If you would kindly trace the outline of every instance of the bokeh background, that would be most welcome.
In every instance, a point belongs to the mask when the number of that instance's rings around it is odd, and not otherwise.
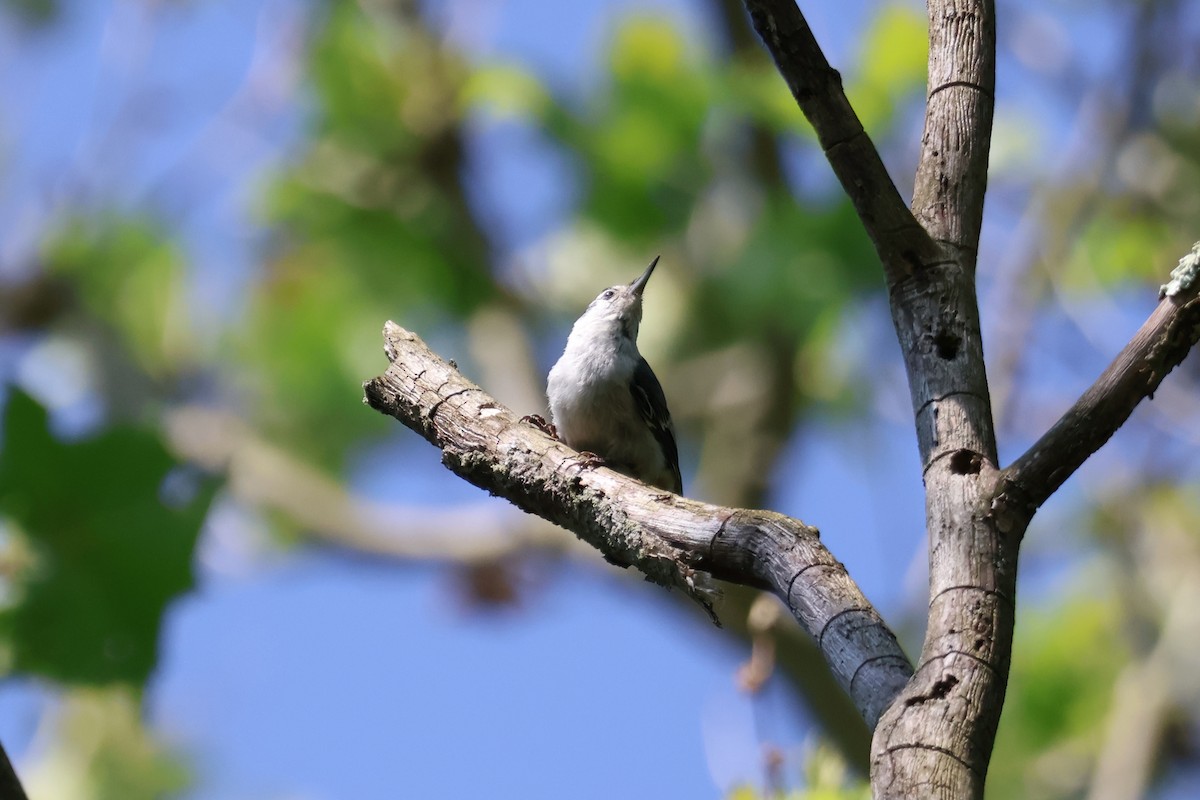
[[[385,369],[380,327],[395,318],[520,413],[544,411],[543,382],[575,316],[603,286],[633,278],[659,253],[640,343],[664,384],[679,430],[687,495],[719,503],[776,508],[814,524],[915,654],[926,604],[922,490],[908,397],[876,258],[807,127],[733,0],[427,0],[3,0],[0,16],[0,737],[34,800],[333,798],[863,797],[868,734],[807,641],[772,600],[730,587],[716,629],[687,601],[606,564],[572,538],[453,478],[418,437],[361,405],[361,382]],[[1068,406],[1147,316],[1168,270],[1200,234],[1200,10],[1181,0],[1000,0],[999,82],[988,201],[979,261],[981,308],[1003,460],[1012,460]],[[1013,672],[988,788],[994,798],[1200,797],[1200,495],[1197,491],[1200,374],[1192,357],[1038,516],[1025,543]],[[924,9],[911,2],[804,3],[804,10],[903,193],[909,193],[922,126]]]

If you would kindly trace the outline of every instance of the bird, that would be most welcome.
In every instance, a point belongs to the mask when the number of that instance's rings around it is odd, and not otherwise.
[[[678,495],[683,493],[675,433],[662,385],[636,345],[643,309],[643,293],[660,259],[656,256],[644,272],[629,283],[607,287],[594,299],[572,327],[563,353],[548,374],[547,393],[553,425],[560,439],[577,450],[597,456],[607,467]]]

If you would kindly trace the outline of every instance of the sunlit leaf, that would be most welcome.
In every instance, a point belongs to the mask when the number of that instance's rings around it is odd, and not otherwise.
[[[893,93],[903,92],[925,83],[928,54],[927,22],[919,7],[909,4],[890,4],[873,13],[860,44],[861,60],[858,71],[858,79]]]
[[[622,24],[613,42],[610,52],[611,71],[615,79],[624,82],[646,82],[656,84],[667,84],[684,76],[687,70],[685,46],[683,40],[675,26],[667,20],[660,18],[639,17],[630,19]]]
[[[717,85],[711,66],[692,54],[677,30],[662,20],[637,18],[625,21],[616,32],[609,49],[613,78],[591,108],[580,115],[558,113],[547,118],[548,132],[578,156],[584,187],[581,212],[619,237],[645,242],[665,232],[684,227],[694,200],[712,171],[703,156],[702,139]]]

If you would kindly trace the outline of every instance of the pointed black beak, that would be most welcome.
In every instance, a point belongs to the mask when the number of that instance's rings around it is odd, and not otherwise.
[[[646,285],[659,260],[660,256],[656,256],[642,275],[629,284],[630,287],[634,293],[640,297],[643,293]]]

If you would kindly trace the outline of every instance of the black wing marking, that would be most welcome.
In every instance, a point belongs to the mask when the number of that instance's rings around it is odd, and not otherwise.
[[[678,450],[671,420],[662,386],[649,365],[644,358],[640,357],[634,372],[631,390],[636,407],[661,447],[674,480],[672,490],[678,494],[682,494],[682,481],[679,467]]]

